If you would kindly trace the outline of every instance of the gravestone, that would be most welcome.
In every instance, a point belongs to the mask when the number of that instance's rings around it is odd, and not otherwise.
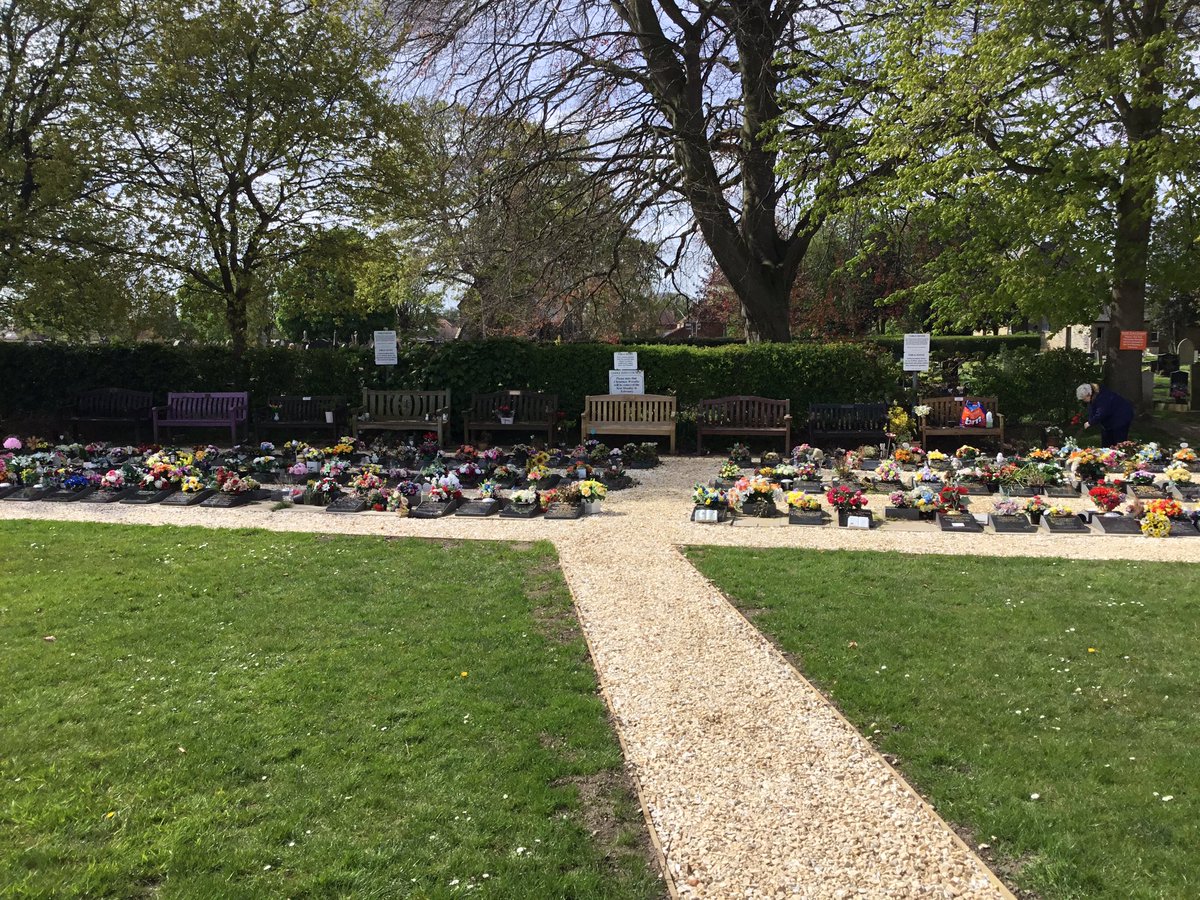
[[[1177,402],[1188,403],[1190,399],[1189,372],[1178,369],[1169,373],[1170,384],[1169,387],[1169,396],[1173,402]]]
[[[1195,345],[1190,339],[1184,338],[1177,346],[1176,354],[1178,357],[1180,367],[1193,365],[1195,361]]]
[[[1179,368],[1181,364],[1181,360],[1179,354],[1169,353],[1164,353],[1159,355],[1156,361],[1157,371],[1161,374],[1168,374]]]

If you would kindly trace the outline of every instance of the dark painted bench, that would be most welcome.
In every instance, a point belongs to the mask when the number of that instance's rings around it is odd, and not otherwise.
[[[808,420],[808,434],[811,443],[818,444],[834,441],[843,442],[852,439],[859,442],[882,442],[885,438],[887,427],[887,404],[882,402],[842,404],[820,403],[810,404]]]
[[[238,429],[247,427],[249,401],[247,392],[186,393],[173,392],[168,394],[166,405],[154,407],[152,416],[155,443],[159,442],[160,429],[171,429],[181,427],[201,428],[208,427],[229,427],[232,444],[238,444]]]
[[[118,388],[103,388],[83,392],[78,395],[75,414],[70,418],[75,439],[79,438],[79,426],[84,423],[109,425],[120,424],[130,424],[134,426],[136,437],[140,438],[142,427],[150,421],[154,404],[152,393]]]
[[[347,433],[347,403],[343,397],[330,395],[299,396],[295,395],[281,395],[268,398],[268,408],[259,412],[254,421],[258,432],[285,431],[292,433],[306,431],[328,431],[335,437]]]
[[[697,408],[697,452],[703,452],[703,440],[705,435],[751,436],[762,435],[779,435],[783,437],[785,454],[790,453],[792,417],[790,413],[790,399],[774,399],[750,395],[739,395],[701,400]]]
[[[469,410],[464,415],[464,441],[472,444],[472,433],[504,431],[530,435],[545,432],[547,445],[553,444],[557,428],[558,398],[557,394],[513,390],[482,394],[472,394]],[[503,411],[503,407],[508,407],[507,415]]]
[[[360,407],[354,411],[353,426],[355,436],[367,430],[436,432],[439,446],[443,445],[444,435],[450,412],[450,390],[424,391],[402,390],[364,390]]]

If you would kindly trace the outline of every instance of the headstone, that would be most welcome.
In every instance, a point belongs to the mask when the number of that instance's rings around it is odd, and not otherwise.
[[[1168,353],[1163,353],[1158,356],[1157,361],[1158,370],[1160,374],[1168,374],[1180,368],[1180,358],[1178,354]]]
[[[1191,366],[1195,361],[1195,345],[1190,339],[1184,338],[1177,346],[1176,354],[1179,359],[1179,366]]]
[[[1189,373],[1178,369],[1169,373],[1170,384],[1169,387],[1169,396],[1173,402],[1188,403],[1190,398],[1189,377]]]
[[[1148,404],[1154,394],[1154,373],[1148,369],[1143,369],[1141,373],[1142,375],[1142,396]]]

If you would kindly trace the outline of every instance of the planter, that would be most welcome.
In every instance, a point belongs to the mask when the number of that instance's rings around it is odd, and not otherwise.
[[[21,487],[3,498],[8,501],[27,502],[39,501],[50,492],[50,489],[42,486],[27,486]]]
[[[790,525],[813,526],[820,526],[824,525],[830,521],[830,517],[826,515],[823,511],[805,511],[789,510],[788,519]]]
[[[1037,531],[1037,526],[1031,523],[1026,515],[1022,514],[1010,515],[1000,515],[992,514],[990,520],[994,530],[998,533],[1010,533],[1029,534]]]
[[[1079,515],[1064,516],[1047,516],[1043,515],[1042,520],[1047,530],[1056,533],[1089,533],[1090,529]]]
[[[97,485],[90,485],[75,490],[63,489],[48,492],[43,498],[46,502],[75,502],[83,499],[93,494],[97,491]]]
[[[82,503],[97,503],[102,504],[118,502],[122,500],[126,497],[136,493],[137,488],[124,488],[117,490],[99,490],[81,499]]]
[[[365,499],[354,495],[344,495],[329,503],[325,508],[326,513],[347,514],[358,513],[367,510],[367,503]]]
[[[869,509],[861,510],[837,510],[838,527],[850,528],[851,527],[860,528],[864,527],[862,523],[864,519],[865,521],[865,527],[870,529],[876,528],[877,524]]]
[[[601,514],[603,510],[603,500],[584,500],[581,504],[583,511],[583,515],[588,516]]]
[[[502,507],[499,511],[499,516],[505,518],[510,518],[531,519],[538,515],[541,511],[539,505],[535,503],[531,504],[523,504],[519,505],[510,503]]]
[[[120,502],[126,504],[145,505],[163,502],[168,497],[178,492],[176,487],[170,487],[162,490],[154,489],[138,489],[123,498]]]
[[[208,508],[231,509],[252,503],[253,498],[250,492],[234,493],[214,492],[212,495],[202,500],[199,505]]]
[[[493,515],[500,511],[502,504],[500,500],[493,498],[482,498],[463,502],[455,512],[454,516],[475,517],[485,517]]]
[[[1095,516],[1092,521],[1097,525],[1103,534],[1112,535],[1141,535],[1140,522],[1135,518],[1118,514],[1104,514]]]
[[[173,493],[162,501],[163,505],[170,506],[192,506],[200,504],[214,495],[216,491],[210,488],[206,488],[199,491],[188,492],[178,491]]]
[[[713,524],[725,522],[728,518],[728,509],[717,507],[697,507],[692,508],[691,521],[701,523]]]
[[[422,500],[417,506],[412,507],[409,514],[411,518],[424,519],[431,519],[444,517],[453,514],[462,502],[458,500],[438,501]]]
[[[938,515],[938,522],[942,532],[961,533],[983,533],[983,526],[973,515],[961,513],[944,513]]]
[[[769,518],[774,517],[778,514],[778,510],[773,501],[769,500],[752,500],[744,502],[740,510],[736,511],[734,515],[747,518]]]
[[[583,515],[582,503],[576,504],[554,503],[547,510],[545,514],[545,519],[580,519]]]

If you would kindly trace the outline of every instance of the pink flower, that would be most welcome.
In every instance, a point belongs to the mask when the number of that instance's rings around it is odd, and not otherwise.
[[[10,436],[5,440],[3,445],[6,450],[14,451],[22,449],[22,442],[15,436]]]

